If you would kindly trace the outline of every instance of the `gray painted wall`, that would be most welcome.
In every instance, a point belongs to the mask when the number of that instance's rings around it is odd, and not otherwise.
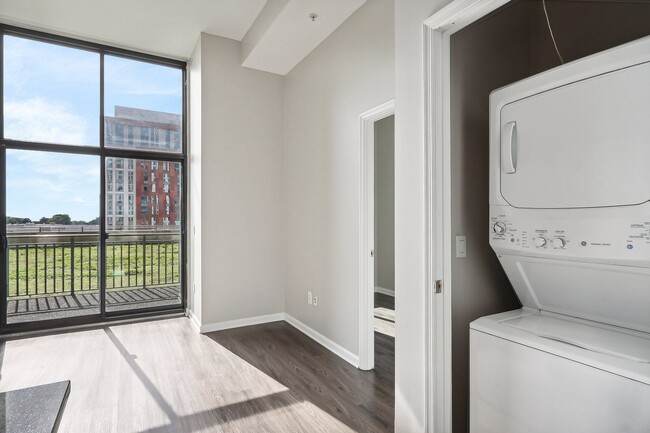
[[[375,122],[375,151],[374,156],[375,162],[374,166],[375,216],[375,286],[395,292],[394,269],[395,256],[394,251],[394,234],[395,230],[394,223],[394,115],[385,118]]]
[[[284,128],[283,161],[283,210],[286,288],[286,312],[354,354],[359,354],[359,281],[358,264],[359,238],[360,114],[394,98],[393,0],[374,0],[367,2],[289,73],[284,78],[283,124]],[[318,308],[306,303],[308,289],[319,297]]]
[[[423,39],[422,22],[451,0],[395,0],[395,182],[395,283],[399,291],[396,306],[396,317],[404,319],[396,321],[395,432],[421,433],[425,431],[425,334],[425,272],[424,242],[426,238],[425,225],[424,123],[423,100]]]
[[[283,78],[277,75],[240,66],[240,42],[203,33],[190,62],[190,77],[195,87],[191,92],[190,157],[192,190],[191,209],[192,235],[190,268],[193,279],[190,285],[192,310],[202,325],[284,312],[284,294],[281,208],[282,164],[282,122]]]

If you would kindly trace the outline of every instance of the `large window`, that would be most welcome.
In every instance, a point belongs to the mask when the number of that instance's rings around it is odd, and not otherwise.
[[[184,128],[185,63],[0,25],[2,41],[2,146],[0,150],[0,216],[4,221],[0,228],[4,249],[0,250],[0,273],[8,277],[0,280],[1,298],[0,328],[5,331],[100,321],[113,316],[167,310],[180,311],[184,307],[185,219],[185,155]]]

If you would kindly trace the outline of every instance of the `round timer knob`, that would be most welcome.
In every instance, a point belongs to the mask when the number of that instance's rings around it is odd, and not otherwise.
[[[500,235],[504,235],[506,231],[506,227],[505,223],[501,222],[496,222],[493,226],[493,230],[495,234]]]
[[[566,242],[564,239],[560,238],[556,238],[553,240],[553,244],[554,248],[564,248],[566,244]]]
[[[534,239],[534,243],[536,247],[542,247],[546,245],[546,239],[542,237],[539,237]]]

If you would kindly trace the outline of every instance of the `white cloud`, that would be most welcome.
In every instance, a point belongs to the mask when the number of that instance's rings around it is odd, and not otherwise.
[[[38,218],[42,216],[50,216],[56,213],[67,213],[74,219],[88,220],[97,216],[99,211],[99,157],[93,156],[79,155],[32,151],[7,150],[7,205],[9,214]]]
[[[23,101],[7,101],[4,106],[5,128],[5,136],[11,139],[51,143],[83,145],[97,145],[97,137],[90,138],[88,122],[82,117],[72,113],[64,105],[55,103],[39,98],[31,98]]]

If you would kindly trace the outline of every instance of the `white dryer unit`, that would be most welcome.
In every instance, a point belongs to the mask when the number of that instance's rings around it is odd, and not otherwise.
[[[562,432],[650,432],[650,36],[554,69],[497,90],[490,96],[490,243],[525,308],[479,319],[470,324],[470,430],[475,433]]]

